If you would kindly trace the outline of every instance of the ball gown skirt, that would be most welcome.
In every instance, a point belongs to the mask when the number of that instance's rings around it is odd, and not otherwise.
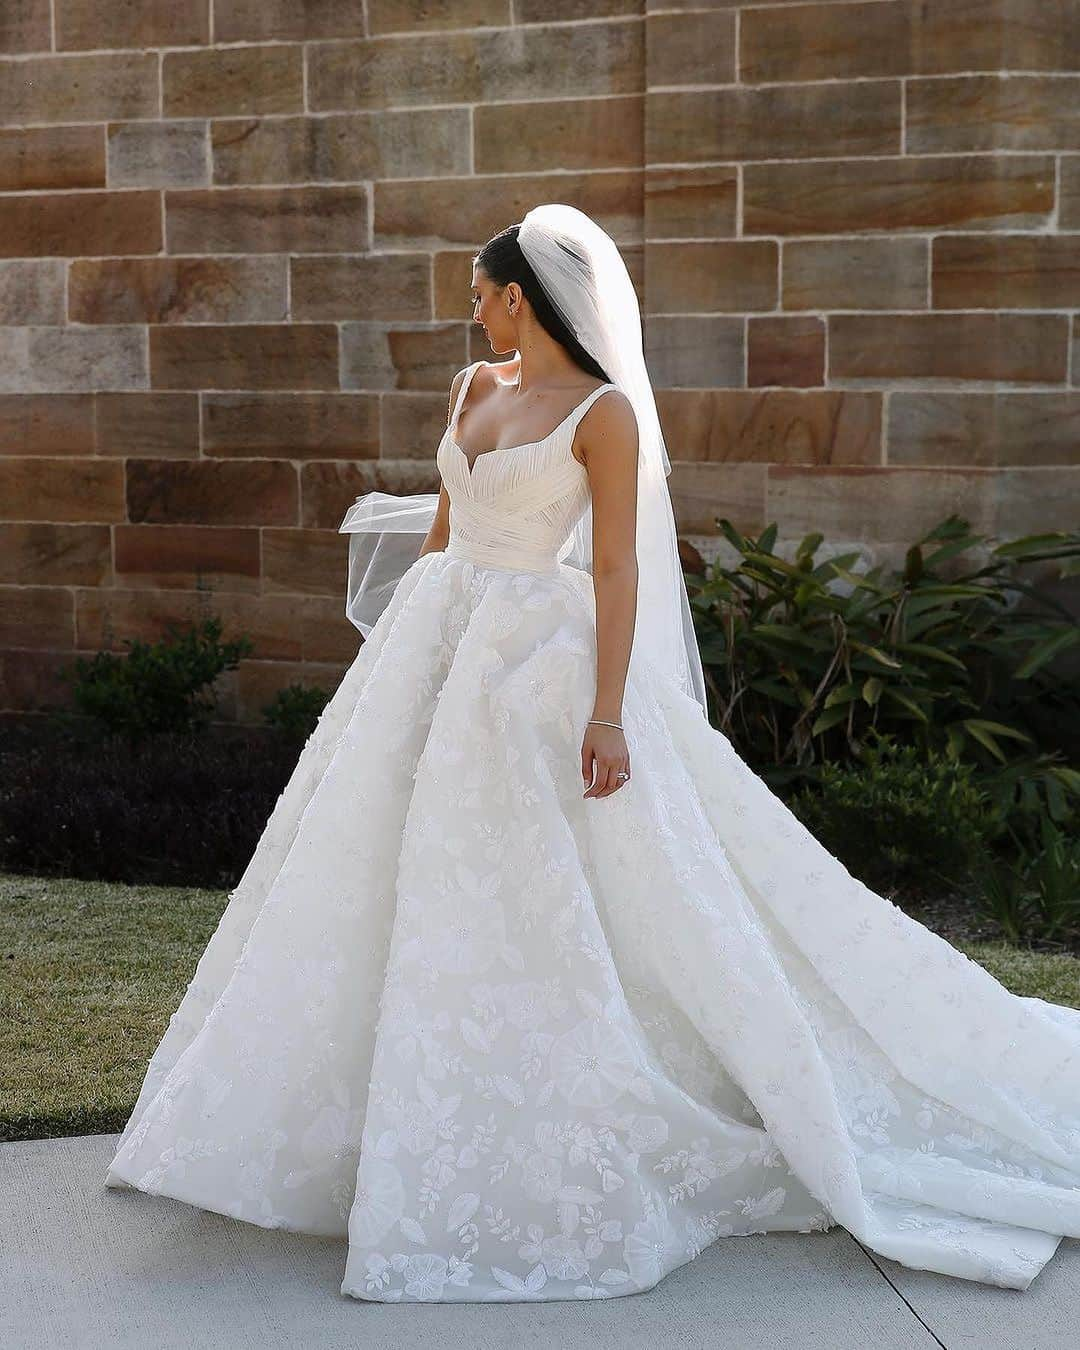
[[[587,502],[587,474],[570,452],[575,424],[601,387],[545,440],[468,459],[447,430],[437,454],[451,500],[451,543],[412,564],[321,716],[154,1054],[104,1182],[170,1197],[264,1227],[347,1238],[341,1292],[360,1299],[396,1302],[583,1299],[643,1292],[720,1239],[779,1230],[806,1232],[841,1225],[872,1250],[908,1266],[1022,1290],[1067,1236],[1080,1237],[1080,1012],[1010,993],[981,967],[848,873],[706,722],[697,703],[651,664],[631,658],[622,713],[633,777],[611,797],[584,800],[579,750],[595,692],[595,611],[591,577],[558,561],[558,548]]]

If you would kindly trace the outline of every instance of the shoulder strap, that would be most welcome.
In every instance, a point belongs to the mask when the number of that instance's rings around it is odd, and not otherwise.
[[[604,393],[617,387],[614,383],[605,383],[594,390],[571,412],[566,421],[566,426],[571,433],[571,440],[581,419],[597,399]]]
[[[450,429],[455,429],[461,405],[465,396],[474,374],[483,361],[475,361],[466,371],[461,383],[451,416],[449,425]]]

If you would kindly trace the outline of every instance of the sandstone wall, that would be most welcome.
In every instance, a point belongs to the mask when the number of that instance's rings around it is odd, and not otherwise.
[[[593,214],[619,240],[639,288],[682,530],[707,535],[721,513],[752,529],[775,519],[787,536],[815,528],[887,551],[954,508],[982,529],[1009,534],[1077,523],[1080,402],[1080,0],[837,0],[713,5],[633,0],[284,0],[5,0],[0,18],[0,708],[41,707],[62,696],[56,670],[64,660],[213,611],[258,644],[229,687],[229,712],[249,718],[278,686],[299,680],[331,687],[358,647],[342,611],[346,542],[335,526],[363,490],[422,491],[438,486],[432,463],[454,371],[491,353],[469,319],[470,256],[485,239],[541,200],[566,200]]]

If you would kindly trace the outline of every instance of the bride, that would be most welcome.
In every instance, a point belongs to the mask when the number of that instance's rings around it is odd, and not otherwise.
[[[666,480],[669,463],[642,354],[641,318],[632,284],[613,240],[575,207],[549,203],[493,238],[474,259],[475,316],[506,363],[475,362],[453,380],[437,498],[362,497],[342,526],[378,543],[364,570],[351,558],[349,614],[368,636],[313,732],[150,1063],[105,1183],[167,1196],[257,1225],[348,1238],[341,1292],[362,1299],[400,1302],[581,1299],[643,1292],[722,1237],[841,1225],[872,1250],[908,1266],[1023,1290],[1067,1236],[1080,1237],[1080,1012],[1013,994],[956,949],[848,874],[709,725]]]

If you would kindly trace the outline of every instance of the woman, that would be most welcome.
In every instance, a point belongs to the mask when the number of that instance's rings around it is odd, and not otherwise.
[[[1065,1235],[1080,1236],[1080,1013],[1011,993],[954,948],[847,874],[708,724],[665,478],[669,465],[642,356],[640,315],[630,278],[611,238],[575,208],[552,203],[495,237],[474,260],[476,315],[503,364],[475,363],[455,379],[437,461],[444,482],[436,500],[362,499],[345,523],[393,542],[402,518],[423,529],[420,556],[349,582],[353,618],[387,601],[310,739],[154,1056],[106,1179],[267,1226],[349,1238],[342,1293],[380,1301],[584,1299],[644,1291],[722,1236],[843,1226],[875,1251],[913,1267],[1025,1289]]]

